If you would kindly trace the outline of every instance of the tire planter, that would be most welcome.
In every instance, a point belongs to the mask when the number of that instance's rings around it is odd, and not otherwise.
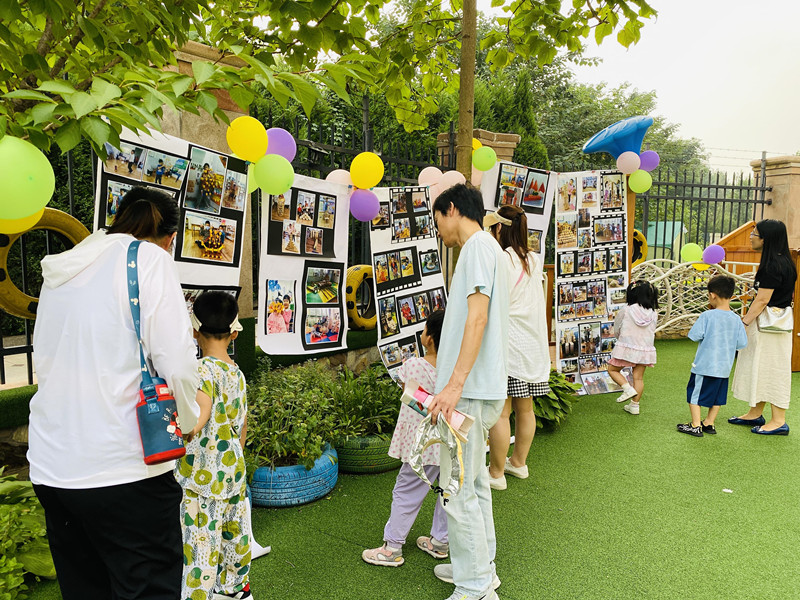
[[[357,474],[380,473],[401,467],[401,460],[388,456],[390,441],[376,436],[351,438],[336,448],[339,456],[339,470],[344,473]]]
[[[334,488],[338,479],[338,460],[336,450],[327,445],[325,451],[309,471],[302,465],[285,466],[276,468],[264,467],[257,468],[250,484],[253,505],[263,507],[288,507],[307,503],[323,497]]]

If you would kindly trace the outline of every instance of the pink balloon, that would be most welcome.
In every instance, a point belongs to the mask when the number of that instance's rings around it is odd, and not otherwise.
[[[640,160],[639,155],[631,151],[621,153],[616,161],[617,168],[624,174],[629,175],[639,169],[640,165]]]
[[[436,183],[429,186],[429,199],[432,204],[434,201],[442,191],[440,184]]]
[[[703,262],[710,265],[719,263],[725,259],[725,250],[723,247],[716,244],[711,244],[703,251],[702,258]]]
[[[640,169],[648,172],[653,170],[659,165],[660,161],[660,157],[657,152],[650,150],[640,153]]]
[[[449,189],[449,188],[459,184],[464,184],[466,180],[465,176],[460,171],[452,170],[444,173],[439,181],[439,185],[442,191]]]
[[[284,129],[275,127],[267,130],[268,144],[266,154],[277,154],[282,156],[290,162],[295,158],[297,149],[296,143],[292,135]]]
[[[353,185],[351,177],[349,171],[341,169],[337,169],[330,172],[326,177],[326,181],[352,186]]]
[[[476,187],[480,187],[484,173],[484,171],[477,170],[473,165],[472,172],[471,181],[472,185]]]
[[[380,204],[377,196],[371,190],[357,189],[352,193],[350,200],[350,211],[353,217],[360,221],[365,222],[371,221],[379,214],[380,208]]]
[[[442,176],[442,171],[436,167],[430,166],[425,168],[419,173],[418,180],[418,184],[421,186],[425,186],[434,184],[438,182]]]

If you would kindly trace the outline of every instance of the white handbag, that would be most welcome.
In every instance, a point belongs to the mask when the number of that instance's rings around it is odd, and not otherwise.
[[[772,307],[765,307],[763,311],[759,314],[756,320],[758,331],[766,333],[788,333],[792,332],[794,322],[792,305],[784,308]]]

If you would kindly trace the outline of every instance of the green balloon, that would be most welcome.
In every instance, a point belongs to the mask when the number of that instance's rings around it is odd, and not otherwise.
[[[2,200],[0,200],[0,219],[16,220],[30,216],[43,209],[52,197],[55,187],[55,176],[51,165],[46,156],[30,142],[7,135],[0,140],[0,182],[2,182]]]
[[[290,189],[293,183],[295,174],[290,162],[281,155],[272,154],[264,156],[257,161],[254,168],[255,178],[259,187],[267,194],[276,195],[284,193]]]
[[[497,158],[496,153],[491,147],[483,146],[473,151],[472,158],[472,163],[475,168],[480,171],[488,171],[496,164]]]
[[[628,185],[631,190],[636,193],[643,193],[650,189],[652,185],[652,175],[648,172],[640,169],[635,171],[629,176]]]
[[[697,243],[687,243],[681,248],[680,255],[682,262],[698,262],[702,261],[703,250]]]

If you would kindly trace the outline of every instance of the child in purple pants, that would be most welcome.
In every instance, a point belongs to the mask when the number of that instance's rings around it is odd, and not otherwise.
[[[377,548],[363,550],[362,557],[364,561],[375,565],[396,567],[404,563],[402,548],[429,489],[428,485],[414,473],[408,462],[418,427],[423,417],[405,404],[401,404],[398,420],[389,449],[389,455],[403,461],[394,489],[390,515],[384,530],[384,544]],[[443,309],[430,313],[420,339],[425,349],[425,358],[412,357],[405,361],[397,372],[401,381],[413,380],[430,393],[434,389],[436,376],[436,357],[444,314]],[[447,517],[441,503],[437,501],[435,506],[430,536],[419,536],[416,542],[419,548],[437,559],[448,557]],[[439,445],[434,445],[423,452],[424,468],[429,481],[433,481],[439,476]]]

